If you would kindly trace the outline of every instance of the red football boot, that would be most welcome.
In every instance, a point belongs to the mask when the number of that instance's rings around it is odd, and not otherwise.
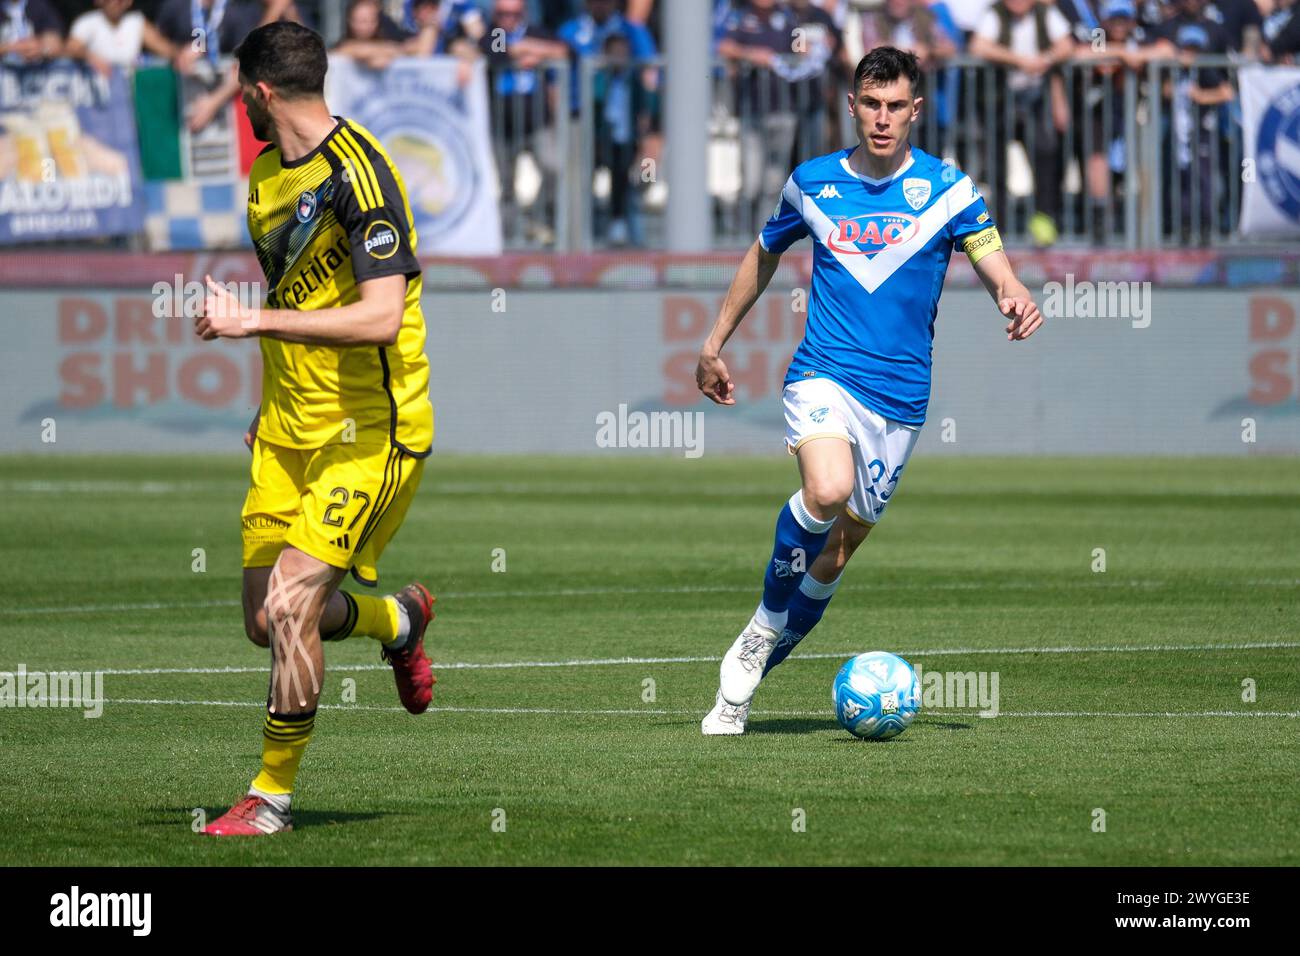
[[[203,832],[208,835],[223,836],[248,836],[267,835],[279,832],[287,832],[293,830],[291,814],[281,813],[262,797],[249,794],[218,819],[204,828]]]
[[[412,714],[422,714],[432,702],[433,684],[437,681],[431,670],[431,663],[423,649],[423,636],[434,615],[432,606],[435,599],[422,584],[412,583],[392,596],[406,609],[410,623],[410,633],[400,649],[390,650],[387,646],[381,649],[381,657],[392,666],[399,697],[404,707]]]

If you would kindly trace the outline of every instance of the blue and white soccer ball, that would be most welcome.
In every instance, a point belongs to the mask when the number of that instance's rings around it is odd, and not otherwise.
[[[852,734],[862,739],[883,740],[897,736],[909,726],[920,708],[921,698],[919,682],[911,665],[901,657],[887,652],[871,652],[858,655],[844,664],[833,681],[832,696],[837,722]]]

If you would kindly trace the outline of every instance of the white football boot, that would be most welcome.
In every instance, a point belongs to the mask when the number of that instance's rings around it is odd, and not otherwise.
[[[779,639],[778,631],[760,625],[752,618],[724,656],[720,669],[720,696],[728,703],[734,705],[747,705],[751,700],[762,678],[765,666]]]
[[[749,704],[735,705],[728,704],[719,690],[716,699],[715,706],[704,718],[701,725],[702,735],[740,735],[744,733],[749,710]]]

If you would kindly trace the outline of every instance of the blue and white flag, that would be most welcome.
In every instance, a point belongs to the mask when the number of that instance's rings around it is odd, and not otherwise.
[[[1243,120],[1244,146],[1243,192],[1240,230],[1242,235],[1289,237],[1300,236],[1300,68],[1252,66],[1239,69],[1239,81]]]
[[[420,254],[492,256],[501,254],[502,232],[496,196],[495,165],[489,139],[489,117],[485,67],[477,62],[467,84],[460,85],[461,61],[453,57],[402,58],[381,72],[361,67],[347,57],[331,57],[325,94],[332,112],[355,120],[379,138],[402,176],[416,226]]]

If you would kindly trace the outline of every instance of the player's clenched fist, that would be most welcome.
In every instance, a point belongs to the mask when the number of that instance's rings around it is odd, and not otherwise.
[[[1029,337],[1043,322],[1043,318],[1037,306],[1030,297],[1009,297],[999,300],[998,305],[1000,312],[1010,320],[1005,329],[1009,340],[1021,340]]]
[[[245,308],[228,289],[214,281],[210,275],[204,275],[207,289],[202,314],[195,319],[195,333],[205,340],[211,340],[219,337],[238,338],[256,334],[258,323],[256,310]]]
[[[735,387],[730,378],[727,368],[719,355],[707,352],[701,352],[696,371],[697,388],[716,404],[735,405],[734,391]]]

